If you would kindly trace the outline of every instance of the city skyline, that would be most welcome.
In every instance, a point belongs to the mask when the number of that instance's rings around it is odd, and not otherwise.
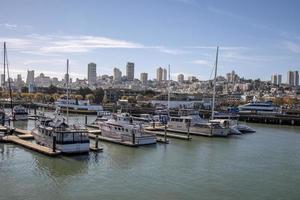
[[[111,75],[114,67],[118,68],[125,74],[127,62],[135,62],[135,78],[139,78],[140,73],[148,73],[148,78],[152,79],[156,77],[155,69],[159,67],[166,68],[170,63],[172,80],[176,80],[179,74],[184,74],[185,77],[194,76],[202,80],[209,80],[213,65],[216,46],[220,45],[219,75],[225,76],[229,72],[234,70],[242,77],[255,79],[270,80],[270,76],[275,73],[283,75],[282,79],[286,80],[286,72],[299,70],[300,52],[299,28],[291,25],[297,21],[299,3],[293,0],[294,4],[276,2],[272,2],[273,6],[269,8],[267,2],[254,1],[247,4],[247,10],[241,2],[230,1],[229,3],[186,0],[173,0],[146,2],[141,3],[137,1],[119,2],[90,1],[86,3],[72,2],[72,10],[62,8],[68,8],[72,1],[62,1],[41,2],[29,0],[26,4],[22,2],[7,1],[3,5],[6,9],[1,13],[0,30],[1,42],[7,41],[8,53],[12,77],[16,77],[18,73],[25,77],[28,70],[35,70],[36,74],[42,72],[47,75],[63,78],[65,71],[66,59],[70,59],[70,76],[82,78],[86,77],[86,65],[91,62],[97,63],[97,74],[107,74]],[[35,12],[44,14],[40,17],[35,19]],[[7,12],[10,10],[17,10],[14,14]],[[137,18],[143,14],[143,20]],[[51,15],[55,10],[56,16]],[[210,18],[209,24],[205,19]],[[133,12],[124,12],[131,9]],[[292,22],[286,25],[286,21]]]

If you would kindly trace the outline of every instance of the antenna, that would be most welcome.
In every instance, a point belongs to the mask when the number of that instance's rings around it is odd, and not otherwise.
[[[216,58],[215,65],[215,71],[214,82],[213,93],[213,97],[212,112],[211,118],[213,121],[214,117],[215,101],[216,91],[216,82],[217,70],[218,60],[218,56],[219,46],[217,46]]]
[[[67,59],[67,71],[66,80],[67,94],[67,125],[69,122],[69,59]]]

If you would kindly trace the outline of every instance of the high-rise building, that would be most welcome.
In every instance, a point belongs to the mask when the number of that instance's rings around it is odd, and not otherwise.
[[[121,81],[122,73],[118,68],[114,68],[113,71],[113,80],[116,81]]]
[[[294,75],[293,71],[288,71],[287,76],[287,84],[290,85],[294,85]]]
[[[177,79],[179,83],[183,83],[184,81],[184,75],[183,74],[179,74],[177,77]]]
[[[148,74],[146,73],[141,73],[140,76],[140,81],[143,83],[141,84],[146,84],[148,80]]]
[[[97,79],[96,64],[94,63],[89,63],[88,66],[88,84],[90,85],[94,85],[96,83]]]
[[[278,83],[277,74],[273,74],[271,77],[271,82],[273,85],[277,85]]]
[[[158,82],[161,82],[163,79],[163,70],[160,66],[159,68],[157,68],[156,74],[156,78]]]
[[[298,71],[294,71],[294,86],[299,86],[299,72]]]
[[[126,66],[126,76],[128,81],[133,81],[134,77],[134,63],[130,62],[128,62]]]
[[[27,72],[27,76],[26,83],[27,85],[31,84],[34,85],[34,70],[28,70]]]
[[[163,71],[163,80],[166,81],[167,81],[167,76],[168,78],[167,72],[168,74],[167,69],[164,68]]]
[[[280,85],[282,84],[282,76],[283,75],[279,74],[277,76],[277,84]]]

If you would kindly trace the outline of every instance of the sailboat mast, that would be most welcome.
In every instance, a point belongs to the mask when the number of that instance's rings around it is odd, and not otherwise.
[[[67,71],[66,80],[67,94],[67,125],[69,122],[69,59],[67,59]]]
[[[218,60],[218,56],[219,46],[217,46],[216,58],[215,65],[215,71],[214,80],[213,95],[212,109],[212,113],[211,118],[213,121],[214,117],[215,104],[216,90],[216,84],[217,70]]]
[[[5,87],[5,79],[6,81],[5,77],[5,73],[6,69],[5,70],[6,66],[6,42],[4,42],[4,48],[3,55],[4,63],[3,61],[4,65],[4,73],[3,80],[4,78],[3,83],[3,87]]]
[[[168,86],[168,102],[167,106],[168,112],[168,116],[170,116],[170,80],[171,82],[170,75],[170,65],[168,65],[168,81],[169,79]]]

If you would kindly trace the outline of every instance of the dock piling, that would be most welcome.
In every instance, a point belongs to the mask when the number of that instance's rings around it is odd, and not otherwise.
[[[52,148],[53,152],[56,152],[56,136],[53,136],[53,144]]]
[[[87,124],[87,115],[85,115],[85,124]]]
[[[164,141],[167,142],[167,125],[165,123],[164,130]]]
[[[98,146],[99,138],[98,134],[96,135],[95,148],[98,149]]]

